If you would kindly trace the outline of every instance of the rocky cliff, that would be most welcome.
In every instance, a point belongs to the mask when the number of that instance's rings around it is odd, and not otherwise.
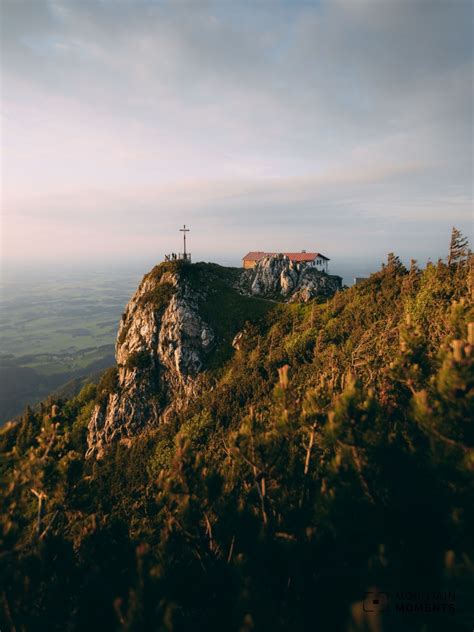
[[[341,279],[294,264],[283,256],[271,256],[260,262],[254,270],[244,271],[208,264],[190,264],[162,263],[146,275],[128,304],[120,322],[115,351],[116,367],[105,376],[98,388],[97,401],[88,426],[88,456],[101,457],[107,445],[116,440],[127,441],[144,430],[167,420],[172,413],[183,408],[202,391],[202,373],[212,355],[217,369],[239,348],[238,334],[248,321],[255,322],[275,306],[270,300],[305,301],[318,295],[328,296],[339,288]]]
[[[304,264],[294,263],[286,256],[279,254],[265,257],[256,264],[255,268],[244,271],[238,283],[241,291],[254,296],[260,296],[277,299],[283,299],[289,302],[306,302],[316,297],[329,297],[342,287],[342,278],[319,271]]]
[[[214,333],[200,316],[197,305],[198,295],[176,270],[167,270],[165,265],[157,267],[145,277],[128,304],[120,322],[116,346],[117,378],[114,385],[95,407],[88,427],[88,456],[101,456],[106,445],[117,439],[125,440],[164,419],[171,408],[181,406],[198,388],[198,376],[203,364],[203,358],[213,345]]]

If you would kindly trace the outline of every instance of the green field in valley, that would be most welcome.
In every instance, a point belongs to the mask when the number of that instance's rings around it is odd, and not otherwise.
[[[0,363],[0,424],[21,412],[27,404],[34,404],[55,390],[63,388],[67,384],[80,384],[85,378],[92,378],[103,369],[113,364],[114,346],[119,320],[126,304],[142,276],[142,269],[130,271],[105,270],[75,271],[56,275],[22,274],[2,278],[1,289],[0,333],[1,348]]]

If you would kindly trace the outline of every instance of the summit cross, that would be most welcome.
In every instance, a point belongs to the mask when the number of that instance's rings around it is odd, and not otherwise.
[[[186,225],[184,224],[182,229],[180,229],[180,232],[183,232],[183,236],[184,248],[183,253],[185,261],[187,259],[186,246],[186,233],[190,231],[190,229],[186,228]]]

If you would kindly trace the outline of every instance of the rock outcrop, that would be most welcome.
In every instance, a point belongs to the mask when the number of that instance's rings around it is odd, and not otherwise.
[[[306,302],[318,296],[329,297],[342,287],[342,278],[319,271],[303,263],[292,262],[287,256],[280,254],[265,257],[259,261],[255,267],[244,271],[239,281],[239,289],[243,292],[250,295],[278,299],[283,299],[289,302]]]
[[[214,315],[221,309],[233,310],[238,303],[239,293],[282,301],[306,301],[318,295],[329,296],[341,286],[341,279],[292,262],[282,255],[264,258],[255,268],[239,274],[237,270],[222,268],[213,264],[180,265],[163,263],[147,274],[128,304],[120,322],[115,351],[117,367],[104,375],[98,387],[97,400],[88,427],[88,457],[94,456],[100,458],[108,445],[117,440],[126,442],[147,429],[167,420],[172,413],[184,409],[190,401],[201,393],[204,381],[201,377],[208,353],[213,349],[224,357],[226,344],[230,352],[241,349],[245,331],[238,331],[245,323],[245,314],[231,320],[224,333]],[[211,319],[220,338],[202,316],[200,310]],[[229,314],[222,314],[223,321],[229,320]]]
[[[202,367],[205,355],[213,347],[214,333],[202,319],[198,310],[198,295],[176,271],[163,271],[163,266],[159,266],[146,276],[127,306],[121,320],[116,343],[117,379],[112,392],[106,393],[95,407],[88,428],[88,456],[101,456],[106,446],[116,440],[126,440],[164,419],[171,409],[181,407],[198,388],[198,375]]]

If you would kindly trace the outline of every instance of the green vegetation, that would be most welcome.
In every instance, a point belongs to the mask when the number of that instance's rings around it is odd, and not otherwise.
[[[97,403],[104,404],[109,394],[116,392],[118,387],[118,369],[115,367],[111,367],[103,372],[96,389]],[[78,397],[80,398],[83,392],[82,390]]]
[[[154,311],[160,313],[166,308],[174,292],[174,289],[171,283],[161,283],[143,295],[140,300],[143,304],[150,305]]]
[[[204,263],[198,263],[191,266],[187,265],[181,266],[180,273],[198,294],[199,312],[215,333],[218,344],[207,357],[207,368],[211,369],[220,367],[230,356],[232,352],[231,344],[234,337],[248,322],[257,322],[268,312],[275,307],[272,302],[259,298],[243,296],[236,292],[233,286],[241,273],[241,269],[223,267],[216,264]]]
[[[145,350],[141,350],[143,351],[138,351],[129,355],[126,362],[126,367],[129,369],[135,369],[133,368],[144,369],[150,367],[151,363],[151,358],[150,353]]]
[[[473,621],[468,597],[474,586],[472,479],[474,436],[472,266],[438,263],[420,271],[414,261],[408,271],[393,254],[380,272],[323,304],[288,305],[235,297],[228,288],[235,271],[216,266],[194,265],[180,271],[196,289],[210,286],[214,291],[202,292],[200,312],[228,344],[216,352],[203,378],[208,382],[204,393],[160,428],[141,434],[128,445],[114,444],[101,462],[85,461],[85,427],[97,396],[114,388],[114,375],[108,373],[98,387],[88,386],[69,401],[49,400],[36,412],[27,410],[20,423],[1,430],[0,442],[3,455],[1,520],[3,629],[32,630],[204,630],[267,631],[463,630]],[[373,615],[364,614],[363,597],[375,587],[394,596],[399,591],[456,592],[456,613],[391,611]],[[238,351],[229,351],[231,336],[244,329]]]

